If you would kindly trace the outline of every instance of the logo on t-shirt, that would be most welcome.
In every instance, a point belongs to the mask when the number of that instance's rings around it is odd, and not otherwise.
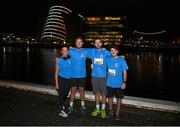
[[[114,64],[115,67],[119,67],[119,64],[117,63]]]
[[[103,55],[101,53],[100,58],[103,58]]]
[[[68,60],[69,64],[71,64],[71,62],[72,61]]]
[[[80,56],[81,57],[85,57],[85,56],[82,52]]]

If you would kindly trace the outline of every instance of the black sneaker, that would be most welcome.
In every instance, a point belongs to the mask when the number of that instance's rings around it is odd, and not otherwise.
[[[69,106],[68,109],[68,114],[71,114],[74,110],[73,106]]]
[[[109,118],[114,116],[114,113],[112,109],[110,112],[109,110],[108,116]]]
[[[80,109],[82,113],[85,113],[86,111],[86,107],[83,105],[81,105],[81,109]]]

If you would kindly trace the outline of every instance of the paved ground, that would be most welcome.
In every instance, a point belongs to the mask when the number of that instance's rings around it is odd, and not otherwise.
[[[29,92],[21,91],[13,89],[0,88],[0,125],[65,125],[102,125],[109,125],[113,126],[120,125],[180,125],[180,114],[154,111],[133,108],[131,107],[127,107],[123,106],[121,110],[121,118],[118,122],[114,118],[110,118],[104,119],[91,117],[89,114],[93,110],[94,106],[94,102],[92,102],[86,101],[86,103],[88,110],[86,115],[80,113],[77,107],[77,113],[72,114],[70,117],[66,118],[62,118],[58,116],[58,110],[56,106],[56,102],[57,96],[45,95],[38,93]],[[75,104],[78,105],[80,104],[79,101],[76,101]]]

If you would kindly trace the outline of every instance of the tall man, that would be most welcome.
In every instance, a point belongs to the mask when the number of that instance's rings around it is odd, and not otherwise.
[[[97,48],[89,49],[89,57],[90,57],[92,61],[92,66],[91,64],[92,70],[92,80],[93,92],[95,93],[96,107],[92,113],[91,114],[92,116],[96,116],[100,115],[102,119],[103,118],[106,118],[105,106],[106,104],[106,75],[107,75],[106,71],[106,67],[105,58],[110,55],[109,51],[102,49],[102,45],[103,45],[100,39],[96,39],[94,43],[94,46]],[[100,94],[102,97],[102,102],[101,111],[100,109]]]
[[[81,111],[84,112],[86,111],[86,109],[84,101],[85,98],[84,87],[86,83],[86,59],[88,55],[88,51],[82,48],[82,47],[84,43],[82,39],[83,38],[77,37],[75,41],[76,48],[71,48],[69,52],[71,63],[72,68],[71,69],[71,74],[72,80],[71,78],[72,84],[70,96],[70,105],[68,109],[68,111],[69,115],[72,111],[74,111],[73,105],[77,90],[78,89],[79,89],[81,104]]]

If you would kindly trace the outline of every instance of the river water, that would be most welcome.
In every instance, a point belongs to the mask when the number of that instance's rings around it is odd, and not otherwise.
[[[148,52],[142,51],[136,52],[132,51],[124,54],[126,58],[129,68],[128,73],[128,77],[127,88],[125,92],[126,95],[139,97],[159,99],[163,100],[180,101],[180,94],[179,90],[180,80],[180,54],[176,53],[170,53]],[[21,48],[15,47],[17,48],[11,48],[11,52],[3,52],[3,49],[1,47],[0,58],[0,79],[19,81],[23,81],[27,82],[36,83],[47,85],[54,85],[54,69],[55,61],[56,49],[40,48]],[[91,71],[89,65],[90,63],[88,59],[87,64],[87,79],[86,90],[92,90],[90,79],[90,75]]]

